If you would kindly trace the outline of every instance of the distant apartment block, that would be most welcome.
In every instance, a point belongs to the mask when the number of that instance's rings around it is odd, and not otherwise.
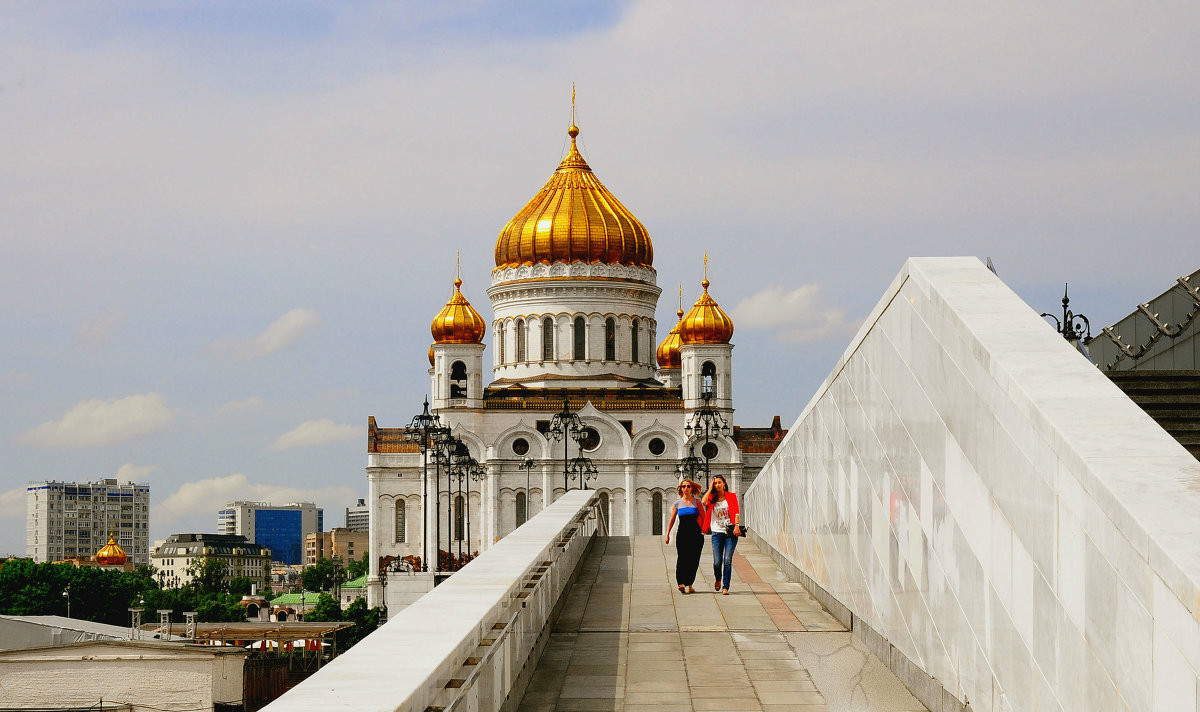
[[[366,504],[364,499],[358,499],[356,505],[346,508],[345,513],[345,527],[356,532],[369,532],[369,508]]]
[[[244,536],[250,541],[270,549],[274,560],[285,564],[302,564],[304,559],[304,539],[306,534],[323,532],[323,510],[310,502],[291,503],[286,505],[274,505],[263,502],[234,501],[218,512],[218,530],[219,534]]]
[[[271,573],[272,553],[267,547],[249,542],[245,536],[217,534],[189,533],[171,535],[154,551],[153,560],[161,586],[168,588],[177,588],[190,582],[193,577],[192,572],[200,567],[206,559],[215,559],[226,563],[228,579],[243,577],[251,579],[262,588],[269,586]]]
[[[150,556],[149,543],[149,485],[130,482],[120,483],[115,479],[104,479],[94,482],[43,481],[27,484],[27,499],[26,556],[40,562],[89,558],[107,542],[111,533],[133,564],[148,564]]]
[[[320,558],[339,560],[343,566],[352,560],[360,559],[368,548],[368,533],[355,531],[348,528],[334,528],[330,532],[314,533],[306,535],[305,544],[305,566],[314,565]]]

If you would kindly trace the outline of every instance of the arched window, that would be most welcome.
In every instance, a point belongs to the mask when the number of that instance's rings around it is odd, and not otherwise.
[[[554,360],[554,322],[552,318],[546,317],[542,322],[542,360]]]
[[[711,361],[707,361],[702,365],[701,372],[701,395],[705,397],[710,397],[713,393],[713,387],[716,374],[716,369],[715,364]]]
[[[584,360],[586,357],[585,319],[581,316],[574,319],[574,351],[573,358],[576,360]]]
[[[454,501],[454,532],[456,541],[460,541],[464,539],[465,512],[464,509],[464,498],[459,494]]]
[[[450,398],[467,398],[467,368],[464,362],[460,361],[455,361],[451,367],[449,387]]]
[[[610,501],[610,495],[606,492],[601,492],[599,498],[600,507],[606,531],[611,535]]]
[[[636,318],[632,320],[631,331],[631,361],[634,363],[640,363],[639,344],[639,322]]]
[[[615,328],[615,320],[612,318],[608,318],[605,323],[605,360],[612,361],[616,359]]]
[[[522,319],[518,319],[515,324],[516,336],[516,362],[523,363],[526,359],[526,322]]]
[[[504,322],[501,322],[498,327],[496,334],[497,342],[498,363],[502,365],[505,363],[505,326]]]
[[[663,535],[663,496],[661,492],[655,492],[652,496],[651,508],[652,530],[653,535]]]
[[[528,513],[528,500],[525,492],[518,492],[515,501],[515,518],[516,526],[520,526],[527,521]]]
[[[406,503],[402,500],[396,500],[395,523],[395,543],[406,543]]]

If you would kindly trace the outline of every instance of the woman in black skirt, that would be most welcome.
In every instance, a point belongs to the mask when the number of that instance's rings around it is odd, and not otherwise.
[[[672,506],[670,520],[666,528],[665,543],[670,543],[671,530],[678,516],[679,526],[676,538],[677,557],[676,576],[679,591],[686,594],[695,592],[693,585],[697,574],[698,566],[704,540],[700,525],[701,504],[699,498],[701,488],[698,483],[685,479],[677,487],[678,498]]]

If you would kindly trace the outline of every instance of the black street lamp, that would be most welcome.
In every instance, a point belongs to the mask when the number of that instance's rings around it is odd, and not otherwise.
[[[423,412],[413,417],[406,430],[405,437],[408,441],[417,443],[423,458],[422,482],[423,486],[422,513],[422,571],[428,571],[429,549],[428,525],[429,471],[430,450],[434,443],[436,435],[444,429],[439,416],[430,412],[427,396],[423,405]],[[439,510],[435,508],[435,524],[440,524]],[[440,543],[440,531],[437,537]],[[437,484],[435,479],[435,490]]]
[[[586,482],[597,477],[598,472],[591,459],[580,454],[580,455],[570,460],[569,471],[572,476],[578,479],[580,489],[588,489]]]
[[[690,439],[694,436],[699,437],[702,432],[705,440],[700,452],[704,458],[703,467],[706,488],[709,484],[710,472],[710,460],[717,455],[717,446],[711,442],[713,435],[729,436],[730,427],[722,412],[711,405],[714,398],[711,382],[706,382],[701,393],[702,406],[692,413],[684,428],[686,436]],[[689,456],[683,460],[677,470],[682,473],[684,464],[690,459],[696,459],[689,448]],[[693,478],[697,471],[693,466],[691,473]]]
[[[694,446],[689,446],[689,454],[680,460],[675,469],[680,481],[685,477],[691,480],[696,481],[697,472],[705,472],[707,486],[707,462],[696,457],[694,451]]]
[[[1064,284],[1064,296],[1062,300],[1063,316],[1061,321],[1055,314],[1043,313],[1039,316],[1044,318],[1051,317],[1056,323],[1056,329],[1069,343],[1086,356],[1089,356],[1082,348],[1081,339],[1091,340],[1090,323],[1086,316],[1072,312],[1069,308],[1069,298],[1067,294],[1068,284]]]
[[[562,411],[553,415],[546,435],[548,439],[564,441],[564,491],[569,491],[570,464],[569,459],[569,445],[568,440],[575,440],[579,445],[580,452],[582,456],[582,443],[585,433],[585,429],[581,420],[575,412],[570,411],[567,398],[564,397]]]
[[[453,477],[458,487],[457,497],[454,501],[455,516],[454,527],[452,536],[458,540],[458,565],[462,563],[463,556],[462,545],[463,539],[458,536],[458,524],[457,519],[461,516],[464,520],[468,555],[470,555],[471,539],[470,514],[470,505],[469,498],[472,481],[479,482],[485,477],[485,470],[471,454],[467,445],[459,439],[454,439],[448,469],[448,477]],[[458,511],[457,503],[458,499],[462,499],[463,503],[462,507],[465,511]]]

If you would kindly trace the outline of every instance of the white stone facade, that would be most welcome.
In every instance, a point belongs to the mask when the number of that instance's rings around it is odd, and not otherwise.
[[[972,710],[1197,710],[1200,638],[1200,464],[974,257],[909,260],[743,499],[753,532],[851,613],[928,676]]]

